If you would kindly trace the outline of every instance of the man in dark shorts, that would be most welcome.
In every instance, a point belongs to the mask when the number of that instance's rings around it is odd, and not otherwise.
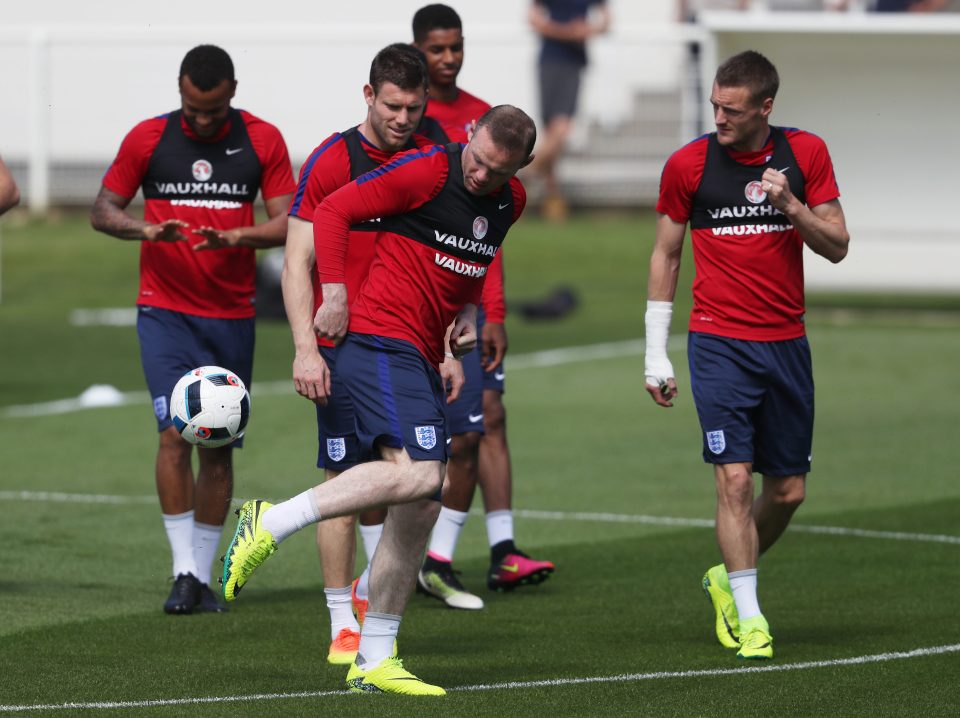
[[[552,221],[561,221],[566,218],[568,210],[557,179],[556,168],[572,129],[578,102],[582,73],[587,64],[587,43],[590,38],[609,31],[610,18],[606,0],[533,0],[529,14],[530,25],[541,38],[541,47],[537,66],[543,134],[541,144],[537,149],[537,159],[530,171],[542,176],[544,183],[543,216]],[[596,11],[594,18],[590,15],[592,8]]]
[[[325,480],[333,480],[342,472],[371,457],[360,448],[352,403],[337,370],[333,341],[316,336],[312,320],[322,301],[316,270],[312,217],[324,198],[351,181],[389,161],[397,152],[433,144],[428,138],[414,134],[426,107],[427,72],[421,53],[407,44],[395,44],[382,49],[371,62],[368,84],[362,89],[368,109],[362,124],[331,134],[313,150],[302,167],[297,191],[290,209],[282,282],[286,313],[294,339],[293,383],[298,393],[316,403],[319,448],[317,466],[325,471]],[[355,518],[350,515],[317,523],[317,540],[324,580],[324,591],[331,621],[331,641],[326,660],[334,664],[351,664],[356,657],[367,601],[366,571],[359,597],[353,580],[356,554]],[[347,261],[347,295],[356,296],[372,262],[378,222],[358,224],[351,236]],[[458,362],[447,360],[451,367],[462,374]]]
[[[192,446],[182,439],[172,424],[168,397],[179,378],[194,367],[216,364],[232,370],[250,387],[254,349],[255,249],[284,244],[287,211],[295,186],[286,145],[277,128],[247,112],[230,107],[237,85],[230,56],[219,47],[203,44],[186,53],[179,74],[181,109],[139,123],[124,139],[117,156],[107,172],[91,212],[92,227],[117,238],[142,242],[137,324],[143,366],[153,405],[160,438],[156,464],[156,484],[173,560],[174,585],[163,609],[170,614],[225,610],[208,585],[233,487],[232,448],[243,442],[218,448],[198,448],[199,470],[195,479],[191,463]],[[125,209],[141,187],[145,198],[144,220],[133,218]],[[262,195],[269,220],[255,225],[253,206],[258,193]]]
[[[707,571],[701,584],[714,605],[717,640],[745,659],[772,659],[773,645],[769,624],[760,610],[757,593],[757,558],[777,541],[805,496],[805,480],[812,459],[813,399],[812,365],[804,327],[803,246],[835,263],[846,257],[849,240],[830,156],[821,138],[801,130],[770,126],[769,120],[779,83],[776,68],[759,53],[748,51],[729,58],[717,71],[710,96],[717,130],[688,144],[670,156],[662,174],[655,245],[651,259],[646,317],[646,389],[658,405],[670,407],[678,389],[666,348],[686,224],[690,223],[696,272],[688,349],[692,389],[702,429],[704,461],[713,464],[718,498],[717,538],[723,562]],[[763,475],[762,492],[754,499],[753,471]]]
[[[379,451],[381,460],[358,464],[333,481],[323,483],[275,506],[260,500],[245,502],[224,566],[224,597],[232,601],[258,566],[276,551],[279,543],[307,524],[377,506],[389,506],[387,521],[371,567],[369,608],[363,625],[358,655],[346,678],[350,690],[421,695],[444,695],[443,688],[425,683],[407,671],[393,653],[401,617],[414,586],[426,540],[439,512],[446,456],[446,428],[442,380],[437,368],[446,358],[462,355],[476,346],[476,310],[485,276],[507,232],[525,207],[525,191],[513,175],[529,162],[536,134],[532,120],[516,107],[497,106],[482,116],[468,145],[457,143],[404,153],[328,196],[314,214],[314,233],[323,301],[314,320],[318,335],[341,343],[337,351],[338,370],[353,403],[361,448]],[[351,225],[377,219],[381,231],[368,275],[356,298],[348,297],[344,281]]]

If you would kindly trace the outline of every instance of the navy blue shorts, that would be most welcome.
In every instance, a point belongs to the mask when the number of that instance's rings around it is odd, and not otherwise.
[[[447,432],[444,412],[445,394],[439,374],[410,342],[377,336],[350,333],[337,351],[338,372],[353,404],[360,447],[372,453],[378,444],[395,448],[404,448],[413,460],[447,461]]]
[[[460,392],[460,396],[450,404],[445,404],[445,409],[448,425],[449,433],[454,436],[472,432],[484,433],[483,414],[483,406],[484,372],[481,363],[480,348],[476,348],[463,357],[462,364],[466,381]]]
[[[235,372],[250,391],[255,340],[255,322],[254,318],[236,319],[224,319],[201,317],[143,305],[138,307],[137,327],[143,369],[151,397],[159,432],[172,425],[169,408],[169,397],[178,380],[191,369],[207,365],[221,366]],[[242,437],[230,445],[239,448],[243,441]]]
[[[331,393],[328,397],[326,406],[316,405],[318,436],[318,452],[317,467],[340,472],[371,459],[372,455],[361,447],[356,427],[353,403],[341,378],[336,365],[338,350],[328,347],[321,347],[320,351],[328,367],[331,377]]]
[[[810,471],[814,414],[814,390],[810,352],[806,337],[776,342],[745,341],[692,332],[689,336],[688,349],[692,391],[703,433],[703,456],[706,463],[722,464],[746,462],[753,464],[753,470],[766,476],[781,477],[805,474]]]

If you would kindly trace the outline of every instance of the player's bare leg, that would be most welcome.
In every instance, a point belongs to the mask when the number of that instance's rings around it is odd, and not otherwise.
[[[512,467],[506,433],[506,414],[501,392],[494,389],[486,389],[483,393],[484,423],[485,432],[480,442],[479,457],[479,481],[483,496],[491,554],[491,566],[488,572],[488,588],[495,590],[509,590],[518,586],[540,583],[552,573],[555,567],[552,562],[532,559],[517,548],[514,542],[512,504]]]
[[[352,610],[352,584],[356,553],[355,515],[351,515],[319,521],[317,525],[316,541],[324,585],[324,593],[330,618],[330,644],[327,661],[334,664],[348,664],[354,661],[359,643],[359,624]],[[326,469],[325,481],[336,479],[342,472]]]
[[[769,626],[760,609],[757,594],[757,564],[759,553],[759,538],[753,513],[754,497],[754,483],[751,464],[747,463],[715,464],[715,473],[718,501],[716,525],[718,543],[722,554],[737,617],[731,617],[730,623],[736,625],[740,646],[737,656],[743,658],[772,658],[773,652]]]
[[[227,610],[210,588],[212,568],[219,554],[218,549],[224,523],[230,507],[233,489],[233,447],[227,446],[213,448],[198,447],[198,469],[194,500],[195,509],[193,547],[198,572],[197,576],[201,584],[197,609],[207,612],[222,612]]]
[[[761,493],[754,501],[752,511],[758,534],[760,555],[764,553],[776,542],[786,529],[793,515],[805,498],[805,484],[806,474],[787,477],[770,477],[764,476]]]
[[[448,607],[469,610],[483,609],[483,600],[471,593],[463,586],[453,571],[452,562],[459,536],[468,514],[478,479],[478,455],[481,434],[474,431],[453,436],[446,472],[447,487],[429,545],[429,549],[418,576],[417,591],[444,601]]]
[[[181,438],[172,426],[160,432],[155,475],[157,490],[165,528],[172,554],[174,583],[164,606],[165,613],[179,615],[192,613],[199,600],[200,586],[198,565],[194,555],[194,501],[195,487],[191,459],[193,447]]]

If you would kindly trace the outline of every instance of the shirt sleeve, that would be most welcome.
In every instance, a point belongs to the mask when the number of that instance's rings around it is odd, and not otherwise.
[[[315,210],[325,198],[350,181],[350,162],[341,133],[335,133],[314,150],[302,167],[296,191],[289,210],[289,215],[308,222],[313,222]]]
[[[296,188],[287,146],[280,132],[275,126],[245,112],[241,112],[246,123],[252,146],[260,161],[262,169],[261,178],[261,193],[264,200],[293,193]]]
[[[691,143],[677,151],[667,160],[661,176],[659,197],[656,208],[657,212],[667,215],[677,223],[685,224],[689,219],[694,197],[702,177],[705,163],[707,143],[703,141]]]
[[[320,283],[344,283],[346,257],[350,226],[358,222],[400,214],[417,208],[437,195],[444,186],[449,169],[445,149],[438,145],[425,150],[411,150],[397,156],[388,163],[356,179],[327,197],[315,211],[313,221],[315,249]]]
[[[167,115],[141,122],[128,133],[122,142],[117,155],[105,174],[102,183],[105,188],[127,199],[131,199],[137,194],[148,168],[151,157],[160,140],[166,125]]]
[[[834,172],[833,164],[826,145],[821,138],[808,132],[800,132],[788,138],[804,177],[805,185],[804,191],[806,204],[811,208],[838,198],[840,194]]]

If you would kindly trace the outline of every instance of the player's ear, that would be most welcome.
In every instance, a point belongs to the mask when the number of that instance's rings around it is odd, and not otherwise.
[[[372,107],[375,101],[376,93],[373,87],[369,84],[365,84],[363,90],[364,98],[368,107]]]
[[[535,158],[535,154],[531,153],[523,162],[518,169],[518,171],[524,167],[528,166],[534,159]]]
[[[230,96],[231,101],[233,99],[236,93],[236,90],[238,82],[237,80],[234,80],[232,84],[232,88]]]

